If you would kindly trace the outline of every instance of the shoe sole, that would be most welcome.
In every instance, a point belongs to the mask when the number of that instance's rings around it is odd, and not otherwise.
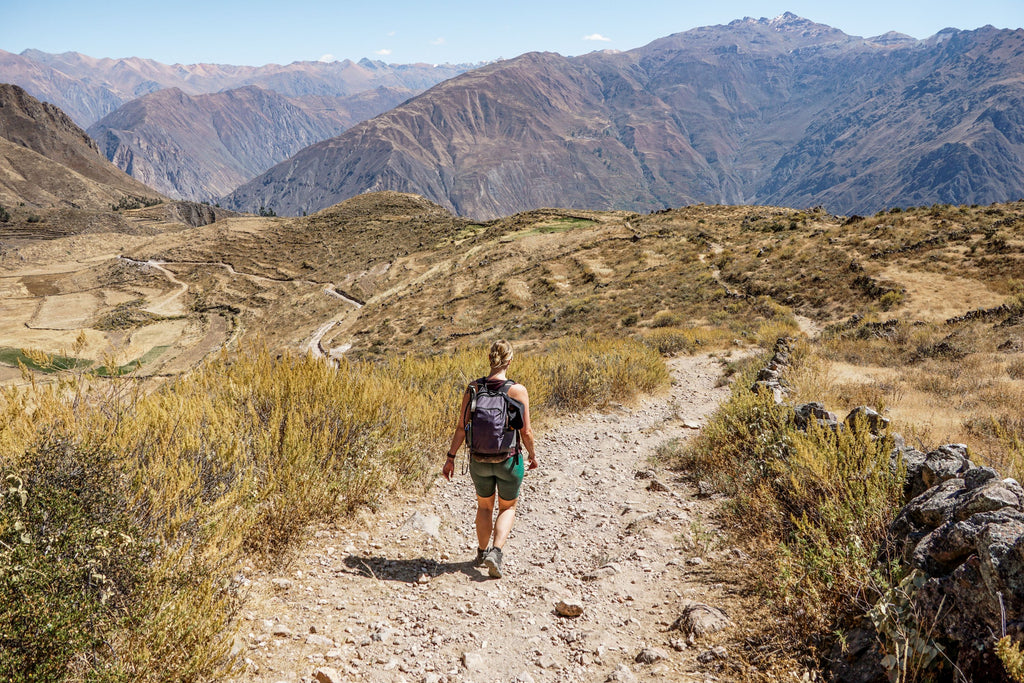
[[[496,562],[492,558],[488,558],[484,560],[484,565],[487,567],[489,576],[492,578],[502,578],[502,574],[500,568]]]

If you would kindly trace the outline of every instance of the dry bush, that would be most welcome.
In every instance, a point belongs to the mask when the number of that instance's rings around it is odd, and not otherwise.
[[[648,393],[668,384],[669,374],[659,355],[641,343],[629,340],[612,341],[595,338],[571,338],[554,344],[542,355],[525,358],[517,371],[533,396],[539,397],[538,404],[555,410],[571,412],[606,405],[612,402],[629,402],[642,393]]]
[[[719,328],[710,329],[704,328],[661,327],[653,330],[643,335],[642,341],[663,355],[670,356],[681,353],[692,354],[702,349],[708,349],[721,348],[731,343],[733,336],[730,331]]]

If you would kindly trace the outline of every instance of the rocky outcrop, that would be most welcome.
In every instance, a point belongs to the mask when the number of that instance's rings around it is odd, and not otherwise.
[[[788,385],[782,375],[789,366],[792,352],[792,339],[783,337],[778,339],[775,344],[772,357],[765,366],[759,372],[756,379],[750,389],[755,393],[766,392],[772,395],[773,399],[777,404],[781,404],[788,391]]]
[[[912,599],[919,624],[926,625],[933,638],[946,644],[957,666],[971,680],[1000,680],[1001,666],[992,653],[995,641],[1004,632],[1019,639],[1024,637],[1024,489],[1015,479],[1001,478],[993,468],[974,466],[962,444],[950,444],[908,461],[907,487],[911,492],[925,488],[901,510],[889,533],[903,563],[926,577]]]

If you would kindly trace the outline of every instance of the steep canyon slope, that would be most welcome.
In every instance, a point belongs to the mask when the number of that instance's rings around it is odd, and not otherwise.
[[[1024,123],[1018,113],[1024,94],[1024,30],[945,30],[922,42],[895,33],[864,40],[787,13],[773,20],[746,19],[669,36],[627,53],[597,52],[577,57],[535,52],[465,73],[378,117],[306,149],[235,191],[224,202],[237,209],[271,206],[280,214],[309,213],[365,191],[390,190],[418,193],[462,215],[484,219],[544,206],[645,211],[697,202],[805,206],[822,204],[835,213],[864,213],[895,205],[1006,201],[1024,193]]]
[[[211,200],[224,194],[307,146],[340,133],[355,123],[380,113],[413,96],[414,90],[381,88],[343,97],[325,95],[290,98],[254,85],[211,94],[189,95],[177,87],[166,89],[132,100],[89,127],[88,133],[98,142],[106,157],[125,172],[170,196],[199,201]]]
[[[204,202],[222,195],[307,146],[340,133],[356,123],[382,113],[440,81],[468,70],[473,65],[387,64],[377,61],[304,62],[256,67],[211,64],[169,65],[146,59],[98,59],[76,53],[51,54],[31,49],[17,55],[0,50],[0,81],[16,84],[38,99],[56,104],[98,141],[105,155],[127,174],[175,198]]]
[[[95,142],[62,111],[53,105],[39,101],[17,86],[0,83],[0,202],[9,206],[23,203],[35,207],[63,206],[88,209],[107,208],[126,195],[155,199],[159,194],[128,176],[108,162],[99,152]]]

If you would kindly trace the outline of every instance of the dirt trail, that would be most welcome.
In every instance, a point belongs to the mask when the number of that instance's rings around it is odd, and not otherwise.
[[[128,263],[145,268],[152,268],[158,271],[177,289],[147,305],[143,310],[162,315],[181,315],[184,311],[184,304],[182,298],[189,290],[189,285],[179,279],[164,265],[183,265],[222,268],[235,277],[243,277],[255,282],[267,284],[279,284],[293,280],[272,278],[238,271],[230,263],[222,262],[137,260],[122,256],[117,257]],[[300,347],[301,351],[319,357],[327,356],[333,358],[345,352],[351,345],[326,350],[322,343],[323,336],[333,328],[351,317],[350,312],[345,311],[322,324]],[[340,291],[331,283],[323,283],[307,280],[295,280],[294,282],[311,286],[322,287],[325,295],[342,300],[356,310],[361,309],[364,304]]]
[[[513,533],[505,549],[504,579],[492,579],[471,564],[476,545],[474,526],[475,499],[470,477],[459,469],[451,484],[438,479],[424,499],[401,504],[352,524],[319,528],[286,569],[270,575],[245,567],[237,578],[249,588],[249,598],[241,611],[235,647],[248,666],[237,681],[312,681],[316,669],[329,666],[340,680],[426,682],[491,681],[715,680],[707,641],[685,644],[683,634],[668,629],[680,614],[684,600],[704,602],[728,611],[741,609],[734,589],[720,578],[745,557],[737,549],[722,548],[714,519],[719,501],[698,498],[692,486],[654,469],[648,460],[660,444],[673,437],[690,438],[730,390],[715,386],[722,367],[717,359],[701,355],[670,361],[674,380],[670,392],[637,405],[588,414],[550,427],[538,436],[539,470],[526,474]],[[561,599],[578,601],[585,611],[577,618],[558,617],[554,606]],[[666,658],[649,665],[634,662],[643,648],[658,648]],[[668,490],[660,490],[638,474],[655,477]],[[443,444],[438,445],[438,471],[443,463]]]

